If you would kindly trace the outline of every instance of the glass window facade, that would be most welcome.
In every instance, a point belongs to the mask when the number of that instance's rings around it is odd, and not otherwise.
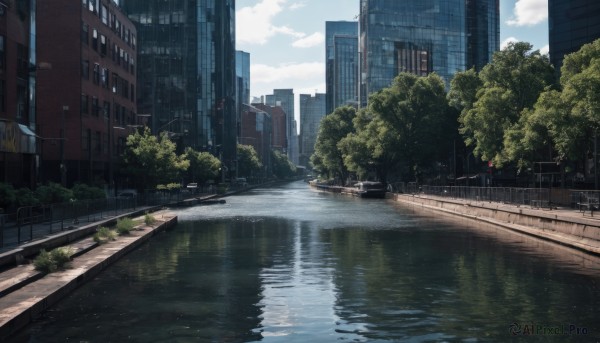
[[[138,57],[137,63],[138,73],[138,112],[152,114],[153,132],[168,131],[175,133],[175,140],[180,148],[189,146],[199,150],[209,151],[221,158],[231,173],[235,170],[236,138],[237,132],[235,26],[235,0],[127,0],[121,2],[122,7],[138,29],[137,37]]]
[[[409,72],[424,76],[434,71],[448,83],[456,72],[465,70],[473,66],[481,67],[491,59],[491,54],[499,49],[499,13],[498,0],[416,0],[406,1],[384,0],[360,0],[360,41],[362,54],[361,61],[367,95],[390,85],[393,78],[401,72]]]
[[[299,94],[300,125],[301,129],[300,136],[300,147],[299,161],[300,165],[307,166],[309,165],[310,156],[314,153],[314,148],[321,120],[326,114],[326,95],[321,93],[316,93],[314,97],[309,94]]]
[[[358,39],[358,22],[344,21],[328,21],[326,24],[326,113],[331,113],[337,107],[344,103],[339,99],[354,99],[355,95],[350,95],[347,93],[349,89],[357,90],[356,79],[358,71]],[[355,65],[356,73],[351,76],[351,69],[353,64]]]
[[[600,37],[600,1],[596,0],[548,0],[549,12],[549,50],[551,62],[559,73],[565,55],[578,51],[582,45],[592,42]]]

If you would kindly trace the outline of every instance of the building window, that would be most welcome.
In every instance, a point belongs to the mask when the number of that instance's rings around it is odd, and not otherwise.
[[[17,99],[16,118],[19,119],[26,118],[27,116],[27,93],[28,93],[26,85],[20,82],[17,86]]]
[[[134,50],[136,49],[136,36],[132,34],[131,37],[131,45]]]
[[[108,133],[104,133],[106,134],[102,134],[102,152],[104,155],[108,155],[108,141],[109,141],[108,137]]]
[[[93,82],[98,85],[100,82],[100,68],[99,64],[95,63],[93,69]]]
[[[101,74],[101,86],[106,89],[109,89],[109,71],[107,68],[103,68]]]
[[[100,35],[100,51],[101,55],[105,56],[107,53],[107,39],[105,35]]]
[[[93,29],[92,38],[92,48],[97,51],[98,49],[98,31],[95,29]]]
[[[89,46],[89,25],[84,23],[82,24],[81,39],[82,43],[87,46],[88,44]]]
[[[81,97],[81,113],[84,114],[89,114],[89,96],[86,94],[82,94]]]
[[[128,44],[129,44],[130,38],[130,31],[127,27],[125,30],[124,37],[124,41]]]
[[[87,60],[83,60],[81,64],[81,68],[82,68],[81,72],[82,76],[82,79],[89,80],[89,61]]]
[[[127,80],[123,79],[121,79],[121,96],[125,97],[123,98],[128,98],[129,96],[129,84]]]
[[[106,101],[104,101],[103,104],[103,114],[105,118],[109,118],[110,112],[110,103]]]
[[[135,75],[135,65],[134,60],[132,56],[130,56],[130,73],[133,75]]]
[[[96,0],[88,0],[88,8],[90,12],[95,12],[95,4]]]
[[[121,112],[121,107],[119,104],[115,103],[114,106],[114,118],[116,122],[120,124],[121,122],[121,115],[120,110]]]
[[[97,116],[95,117],[99,116],[99,103],[98,98],[94,96],[93,98],[92,96],[92,105],[91,103],[92,108],[91,109],[92,115]]]
[[[101,15],[102,21],[102,23],[108,26],[109,25],[108,16],[108,7],[104,5],[101,6],[102,11]]]
[[[112,80],[112,92],[116,94],[118,90],[119,86],[119,76],[115,73],[113,73]]]
[[[134,84],[131,84],[130,87],[130,99],[133,101],[135,101],[135,88]]]
[[[82,6],[85,8],[87,8],[88,2],[88,0],[82,0]]]

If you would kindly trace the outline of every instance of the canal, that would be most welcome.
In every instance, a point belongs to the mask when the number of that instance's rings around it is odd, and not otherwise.
[[[245,194],[229,197],[224,205],[199,206],[178,211],[179,223],[173,230],[162,233],[103,272],[96,279],[80,288],[14,338],[14,342],[344,342],[497,342],[512,341],[535,342],[596,342],[600,336],[600,264],[596,258],[555,245],[490,227],[477,226],[461,220],[416,213],[389,200],[371,200],[314,191],[301,181],[277,187],[256,189]]]

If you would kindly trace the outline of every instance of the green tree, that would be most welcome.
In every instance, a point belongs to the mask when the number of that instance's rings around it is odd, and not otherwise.
[[[565,56],[561,71],[560,86],[561,90],[547,89],[541,94],[532,111],[525,112],[518,127],[511,131],[506,141],[510,157],[519,161],[521,166],[531,166],[533,161],[553,159],[557,161],[580,160],[585,160],[587,155],[594,150],[593,143],[600,127],[600,39],[592,43],[584,45],[579,51]]]
[[[208,152],[199,152],[189,147],[184,152],[185,157],[190,163],[187,173],[188,180],[191,182],[196,182],[202,185],[206,183],[207,181],[215,179],[219,176],[219,172],[221,168],[221,161],[217,158]]]
[[[183,155],[179,157],[176,153],[176,145],[168,138],[167,134],[163,132],[159,137],[152,135],[148,127],[142,133],[138,132],[128,136],[126,147],[122,157],[122,162],[125,170],[135,181],[137,189],[153,189],[159,184],[166,184],[179,181],[181,175],[189,166],[189,162]]]
[[[479,74],[482,84],[476,94],[476,101],[469,107],[472,91],[474,82],[472,74],[458,74],[467,79],[463,85],[461,81],[457,81],[449,96],[451,104],[461,111],[459,119],[461,125],[460,132],[464,135],[466,146],[472,146],[474,154],[484,160],[493,160],[496,166],[500,166],[514,158],[505,149],[506,137],[518,138],[514,130],[518,130],[521,117],[526,109],[532,109],[539,96],[545,89],[553,84],[554,72],[547,56],[543,55],[538,51],[532,51],[532,45],[524,42],[509,43],[507,48],[494,54],[492,62],[485,66]]]
[[[402,178],[406,180],[414,180],[421,181],[422,175],[436,165],[449,150],[451,138],[457,130],[456,119],[449,107],[446,98],[445,85],[442,79],[436,74],[431,74],[425,77],[420,77],[406,73],[402,73],[394,79],[391,86],[373,94],[370,98],[369,110],[373,116],[373,120],[365,126],[367,134],[363,136],[376,163],[379,167],[379,176],[382,181],[386,181],[388,174],[398,168],[404,170]]]
[[[332,114],[326,116],[321,120],[315,146],[315,151],[310,159],[313,167],[316,170],[323,176],[330,178],[337,178],[343,182],[348,178],[349,173],[344,163],[343,154],[338,144],[342,139],[352,132],[354,132],[353,120],[356,115],[356,110],[352,107],[337,107]]]
[[[286,155],[276,150],[271,150],[272,173],[279,179],[283,179],[294,176],[296,173],[296,167],[289,159]]]
[[[73,194],[76,199],[79,200],[97,199],[101,199],[106,197],[104,190],[96,187],[91,187],[85,184],[76,184],[72,189]]]
[[[259,172],[263,166],[257,153],[253,146],[247,145],[238,144],[237,147],[238,169],[238,175],[248,177],[252,176]]]

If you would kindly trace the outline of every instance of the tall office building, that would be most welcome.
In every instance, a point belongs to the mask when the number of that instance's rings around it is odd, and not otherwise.
[[[276,106],[280,106],[286,114],[286,126],[287,148],[286,154],[292,162],[297,163],[293,161],[293,157],[298,155],[297,148],[298,144],[294,137],[297,137],[297,132],[295,132],[294,125],[295,116],[294,111],[295,102],[293,89],[274,89],[272,95],[266,95],[265,105]]]
[[[25,186],[33,188],[36,183],[35,166],[37,150],[37,143],[34,131],[36,131],[35,90],[36,73],[29,68],[36,65],[35,24],[35,2],[31,0],[14,2],[0,1],[0,182],[4,182],[19,188]]]
[[[326,94],[317,93],[314,97],[309,94],[300,94],[299,99],[300,121],[300,134],[299,139],[300,143],[299,152],[299,164],[305,166],[309,166],[310,157],[314,152],[314,148],[321,120],[326,114]]]
[[[128,125],[135,125],[137,112],[135,97],[137,93],[136,76],[137,34],[134,26],[114,0],[83,0],[75,4],[72,0],[37,1],[37,106],[39,129],[37,133],[42,138],[41,153],[40,181],[55,181],[70,186],[77,182],[108,186],[109,190],[124,185],[126,181],[116,168],[119,152],[124,148]]]
[[[362,54],[361,66],[367,95],[389,86],[394,77],[403,71],[423,76],[436,71],[448,84],[455,73],[474,67],[480,68],[490,60],[493,52],[499,50],[499,0],[408,0],[404,1],[382,0],[360,0],[360,42]]]
[[[237,131],[238,139],[241,135],[242,131],[241,125],[242,113],[244,110],[244,105],[250,105],[250,54],[242,51],[236,51],[236,96],[238,132]]]
[[[357,103],[358,78],[358,22],[340,21],[328,21],[326,24],[326,113],[331,113],[336,108],[345,104]]]
[[[578,51],[582,45],[592,42],[600,37],[600,1],[596,0],[548,0],[549,18],[549,52],[551,62],[559,73],[565,55]]]
[[[140,86],[138,94],[138,109],[140,113],[150,114],[153,132],[168,131],[178,144],[179,149],[190,146],[198,150],[211,152],[221,159],[229,173],[234,174],[238,128],[236,99],[235,0],[166,1],[160,0],[121,0],[127,14],[137,27],[139,40],[138,82]]]

